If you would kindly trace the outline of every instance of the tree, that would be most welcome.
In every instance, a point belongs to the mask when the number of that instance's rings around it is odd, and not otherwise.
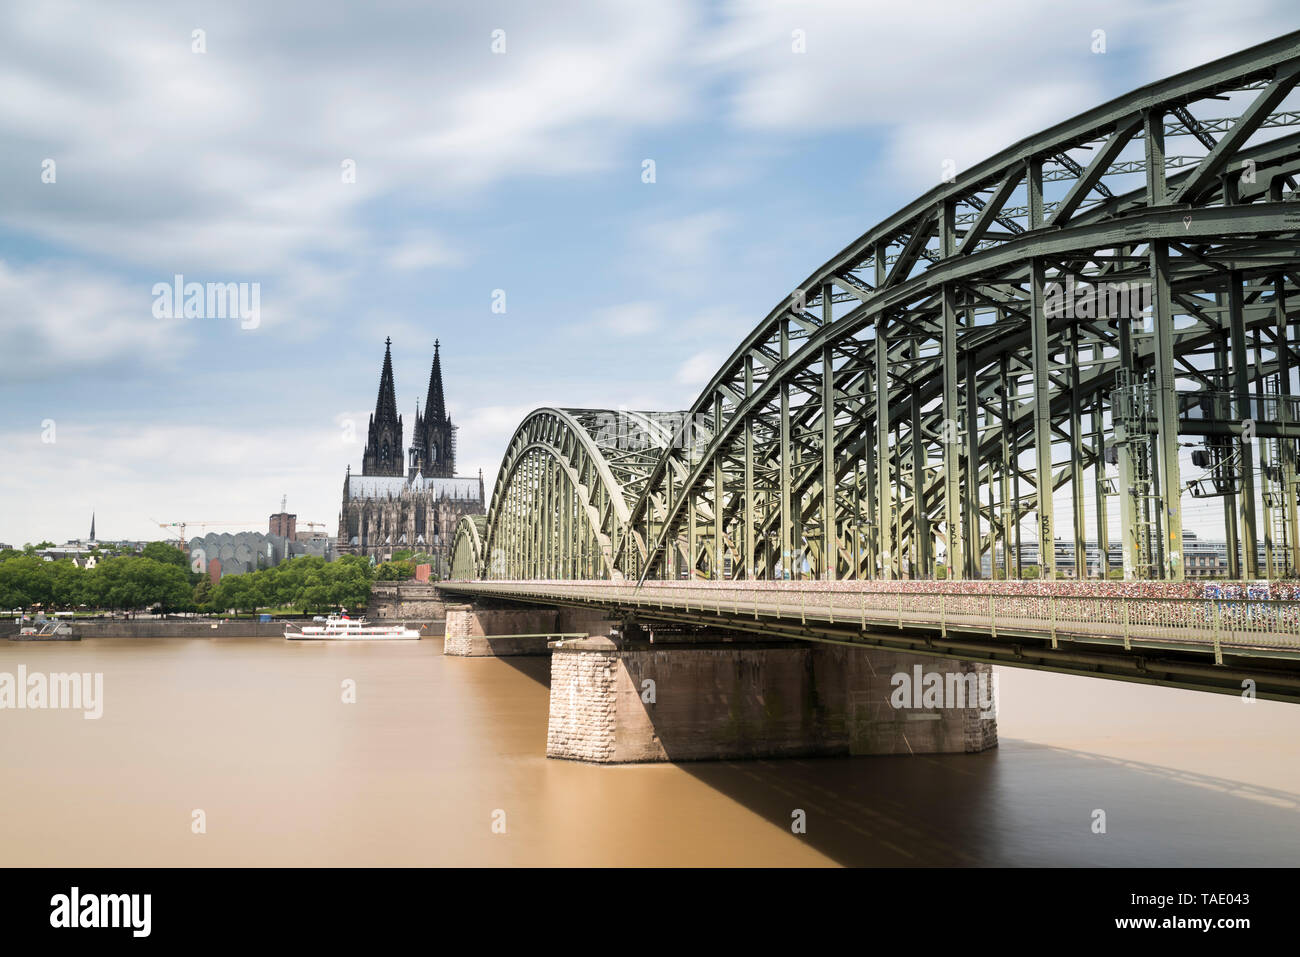
[[[153,541],[146,544],[139,557],[146,558],[166,564],[172,564],[187,569],[189,564],[185,554],[176,546],[160,541]]]
[[[49,582],[50,604],[64,608],[74,608],[83,601],[83,584],[85,572],[70,559],[63,559],[45,564]]]
[[[203,609],[219,613],[232,609],[238,612],[254,612],[260,608],[293,607],[311,613],[346,607],[363,607],[370,601],[371,569],[366,559],[352,555],[350,561],[327,562],[319,556],[301,556],[268,568],[224,577],[217,584],[205,586],[202,581],[192,590],[191,603]]]
[[[193,588],[191,600],[196,609],[201,612],[209,612],[213,610],[212,605],[214,586],[210,578],[205,574]]]
[[[370,561],[367,556],[359,555],[344,555],[339,557],[334,564],[340,567],[359,569],[367,579],[371,578],[371,568]]]
[[[85,578],[87,604],[112,610],[133,610],[142,606],[144,596],[138,581],[133,579],[130,573],[130,563],[136,559],[125,557],[115,557],[99,562]]]
[[[191,569],[187,554],[175,545],[160,541],[146,543],[139,556],[165,564],[177,566],[184,570],[191,585],[197,584],[201,574]]]
[[[77,598],[82,602],[95,607],[128,611],[155,608],[160,614],[193,608],[193,590],[187,569],[182,565],[160,562],[150,558],[130,556],[103,559],[92,569],[82,573]]]
[[[398,581],[407,580],[414,577],[414,568],[409,561],[389,561],[379,564],[374,571],[374,579],[378,581]]]
[[[369,568],[364,564],[353,562],[338,562],[330,566],[327,575],[329,602],[336,607],[360,607],[368,604],[370,592],[370,583]]]
[[[329,588],[323,584],[313,584],[305,588],[301,594],[300,602],[304,613],[314,613],[329,610],[331,606]]]
[[[0,606],[8,608],[28,608],[37,605],[48,606],[52,598],[51,573],[45,561],[34,555],[28,554],[7,560],[0,565]]]
[[[138,582],[145,606],[164,614],[175,611],[190,610],[193,606],[193,590],[188,569],[182,565],[168,564],[142,557],[127,560],[132,563],[129,570],[131,577]]]
[[[222,578],[213,591],[212,605],[220,612],[232,609],[237,613],[244,610],[253,611],[256,606],[256,599],[251,586],[251,580],[254,573],[228,575]]]

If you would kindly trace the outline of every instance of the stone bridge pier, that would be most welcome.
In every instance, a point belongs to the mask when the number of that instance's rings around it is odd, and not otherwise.
[[[445,654],[459,656],[551,655],[547,757],[602,763],[620,763],[812,756],[960,753],[985,751],[997,745],[996,690],[990,665],[886,650],[807,641],[774,640],[722,629],[664,627],[612,621],[590,611],[477,600],[471,604],[448,605]]]
[[[684,633],[652,633],[632,626],[624,632],[553,643],[547,756],[603,763],[815,756],[979,752],[996,746],[996,697],[990,665],[824,643],[756,640],[752,635],[714,630]]]
[[[478,598],[473,603],[447,604],[443,655],[463,657],[496,657],[551,654],[549,643],[564,635],[607,634],[617,623],[579,609],[561,609],[551,606],[532,605]]]

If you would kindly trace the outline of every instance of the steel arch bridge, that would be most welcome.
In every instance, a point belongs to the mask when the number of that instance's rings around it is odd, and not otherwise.
[[[996,575],[1056,577],[1059,536],[1075,543],[1065,554],[1069,574],[1089,575],[1088,542],[1105,568],[1116,517],[1123,577],[1183,579],[1183,507],[1196,500],[1221,510],[1230,576],[1250,578],[1293,574],[1300,566],[1295,457],[1300,428],[1295,327],[1300,307],[1300,103],[1300,32],[1139,89],[1037,134],[943,182],[861,236],[816,270],[741,342],[689,408],[675,414],[540,408],[521,423],[502,462],[487,516],[463,520],[456,534],[453,569],[459,578],[970,578]]]

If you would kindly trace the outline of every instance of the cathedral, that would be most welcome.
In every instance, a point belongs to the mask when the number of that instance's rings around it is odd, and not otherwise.
[[[434,576],[446,578],[450,567],[450,550],[459,516],[485,512],[483,477],[455,476],[456,428],[446,413],[438,341],[435,348],[423,414],[416,408],[411,444],[404,461],[402,416],[398,415],[391,356],[391,339],[387,339],[375,410],[370,418],[360,474],[352,474],[350,464],[344,482],[338,537],[338,553],[369,555],[382,562],[400,549],[431,555]]]

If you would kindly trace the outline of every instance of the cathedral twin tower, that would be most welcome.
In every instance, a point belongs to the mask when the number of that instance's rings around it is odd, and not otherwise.
[[[368,476],[401,476],[405,473],[410,479],[421,473],[424,477],[452,477],[455,473],[455,429],[446,412],[444,399],[438,340],[434,343],[434,354],[423,415],[417,409],[414,431],[407,466],[403,464],[403,421],[397,410],[391,355],[391,338],[387,338],[375,411],[369,421],[367,443],[363,456],[362,474]]]
[[[360,475],[348,471],[344,481],[338,540],[338,552],[369,555],[381,561],[401,550],[430,556],[434,576],[443,577],[449,572],[450,550],[457,522],[464,515],[483,514],[485,506],[484,478],[455,476],[456,432],[445,407],[438,341],[434,345],[434,355],[423,414],[417,408],[411,444],[404,461],[403,422],[397,410],[391,354],[391,339],[387,339],[375,410],[369,421]]]

